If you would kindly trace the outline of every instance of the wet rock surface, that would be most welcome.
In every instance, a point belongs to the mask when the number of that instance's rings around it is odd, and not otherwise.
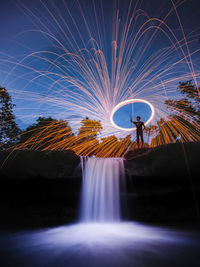
[[[9,158],[1,170],[0,191],[1,227],[16,228],[29,228],[46,227],[54,225],[59,225],[77,221],[79,217],[79,210],[81,186],[82,181],[80,164],[80,158],[72,151],[22,151],[13,153]],[[200,144],[191,143],[183,145],[179,144],[170,145],[152,150],[148,149],[137,151],[130,151],[126,156],[125,164],[126,180],[126,193],[122,192],[123,205],[123,217],[126,219],[148,222],[181,223],[189,223],[198,222],[198,212],[200,204],[200,189],[199,166]],[[8,152],[1,152],[1,163],[8,156]]]

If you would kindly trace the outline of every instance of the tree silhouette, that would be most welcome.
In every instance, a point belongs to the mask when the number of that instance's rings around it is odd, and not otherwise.
[[[200,121],[200,98],[199,96],[197,87],[193,84],[191,80],[188,81],[179,83],[178,89],[185,97],[181,99],[177,100],[171,100],[173,99],[166,100],[167,107],[172,111],[176,113],[174,114],[181,117],[182,116],[186,118],[186,120],[191,121],[196,121],[198,124]]]
[[[20,139],[22,148],[37,149],[41,150],[54,149],[65,149],[66,139],[71,137],[75,135],[72,132],[71,127],[69,126],[67,121],[63,120],[57,120],[50,117],[47,118],[43,117],[39,117],[34,124],[30,125],[22,134]]]
[[[79,142],[88,141],[97,139],[98,134],[102,132],[101,131],[103,128],[100,121],[92,120],[91,120],[87,117],[81,121],[81,126],[78,131],[78,138]]]
[[[83,156],[95,155],[99,145],[98,134],[102,132],[100,131],[103,129],[100,121],[92,120],[87,117],[85,119],[81,120],[81,126],[78,130],[78,135],[76,136],[76,140],[72,149],[77,153]]]
[[[6,89],[0,86],[0,147],[3,148],[7,148],[17,143],[20,132],[21,132],[16,122],[15,121],[15,117],[13,113],[13,107],[15,106],[12,102],[11,96],[9,94]]]
[[[180,99],[172,100],[174,99],[169,99],[165,102],[168,108],[172,113],[167,119],[161,119],[157,122],[158,126],[158,133],[156,137],[152,139],[151,145],[153,146],[176,142],[196,141],[200,141],[200,131],[199,127],[200,119],[200,101],[198,89],[192,82],[191,80],[179,83],[178,90],[184,97]]]
[[[81,126],[79,130],[79,135],[81,135],[85,136],[85,138],[89,139],[93,139],[97,137],[97,136],[101,131],[103,128],[100,121],[92,120],[91,120],[87,117],[81,121]]]

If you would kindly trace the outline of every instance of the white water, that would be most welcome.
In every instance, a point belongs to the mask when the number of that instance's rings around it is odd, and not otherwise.
[[[124,165],[123,158],[87,158],[81,157],[82,171],[82,186],[81,209],[81,221],[87,222],[96,221],[100,222],[111,221],[120,221],[120,180],[123,181],[124,179]]]
[[[195,266],[199,266],[199,262],[200,258],[199,253],[199,233],[187,232],[135,223],[119,222],[121,223],[83,223],[46,229],[42,230],[0,234],[0,266],[17,267],[25,266],[26,267],[88,267],[161,267],[178,266],[182,267]]]
[[[42,230],[12,233],[0,233],[0,266],[55,267],[55,266],[64,267],[68,266],[73,267],[134,267],[160,267],[179,266],[183,267],[194,266],[199,266],[199,243],[200,233],[178,231],[175,229],[170,229],[130,222],[119,222],[120,218],[120,178],[123,178],[124,172],[123,159],[100,159],[90,158],[86,160],[82,159],[83,170],[82,215],[82,222],[73,225],[63,226]]]

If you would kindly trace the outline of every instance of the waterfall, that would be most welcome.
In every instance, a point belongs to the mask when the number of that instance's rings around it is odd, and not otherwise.
[[[121,216],[120,207],[120,184],[124,177],[124,162],[123,158],[97,158],[81,157],[82,171],[82,184],[81,207],[81,221],[120,221]]]

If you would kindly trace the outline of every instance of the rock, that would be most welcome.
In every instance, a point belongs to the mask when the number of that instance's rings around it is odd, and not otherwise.
[[[11,155],[9,151],[0,151],[0,165],[8,157],[0,172],[1,178],[0,197],[0,204],[5,226],[9,222],[15,224],[17,217],[20,225],[23,224],[31,225],[35,223],[39,226],[43,225],[47,226],[52,224],[69,222],[74,221],[78,218],[81,186],[81,180],[80,157],[70,150],[64,151],[39,151],[26,150],[22,151],[14,151]],[[172,222],[195,221],[197,218],[197,209],[195,206],[195,198],[197,202],[199,208],[200,179],[195,177],[196,172],[199,172],[200,143],[187,143],[185,144],[172,144],[151,149],[145,149],[128,152],[125,158],[126,183],[127,187],[126,194],[122,195],[128,207],[127,219],[150,222]]]
[[[125,156],[125,167],[130,177],[131,176],[194,176],[199,173],[199,167],[200,159],[199,161],[200,149],[200,143],[186,143],[184,144],[178,143],[174,144],[170,144],[162,146],[155,148],[150,148],[133,151],[128,152]]]
[[[4,164],[0,170],[1,177],[8,178],[16,179],[43,178],[66,178],[72,175],[74,170],[79,163],[81,159],[74,152],[70,150],[62,151],[40,151],[26,150],[16,151],[16,150],[11,153],[8,151],[3,151],[0,153],[1,159],[0,165]]]

